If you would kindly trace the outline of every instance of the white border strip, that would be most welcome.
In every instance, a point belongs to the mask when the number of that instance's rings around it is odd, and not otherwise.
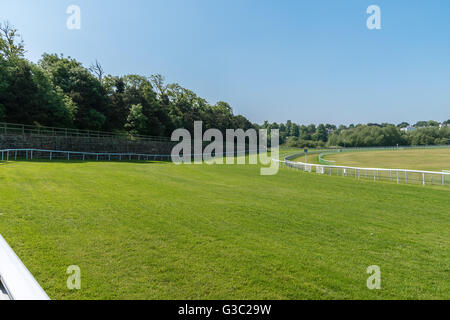
[[[0,280],[4,286],[11,300],[51,300],[35,279],[22,262],[0,234]]]

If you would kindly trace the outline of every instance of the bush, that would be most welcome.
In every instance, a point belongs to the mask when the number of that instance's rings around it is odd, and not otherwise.
[[[287,138],[285,145],[288,147],[295,148],[320,148],[325,146],[325,144],[323,141],[305,140],[295,137],[292,136]]]

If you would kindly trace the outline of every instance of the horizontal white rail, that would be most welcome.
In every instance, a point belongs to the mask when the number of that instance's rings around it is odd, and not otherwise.
[[[447,172],[424,171],[420,170],[402,169],[377,168],[370,168],[358,167],[344,166],[330,165],[312,164],[300,162],[286,161],[289,163],[293,165],[294,164],[304,165],[308,166],[319,167],[338,168],[349,169],[355,169],[372,171],[376,170],[381,171],[395,171],[420,173],[439,174],[450,174],[450,172],[446,173]]]
[[[443,185],[450,184],[450,172],[442,171],[442,172],[418,170],[404,169],[373,168],[369,168],[346,166],[315,164],[291,161],[286,159],[282,160],[273,159],[271,160],[279,162],[290,168],[311,172],[315,169],[316,173],[320,174],[324,174],[344,176],[352,177],[360,179],[363,178],[373,178],[373,180],[388,180],[409,183],[416,181],[424,185],[429,184],[436,184]]]
[[[22,262],[0,234],[0,282],[6,291],[4,294],[11,300],[49,300],[48,296],[35,279]]]

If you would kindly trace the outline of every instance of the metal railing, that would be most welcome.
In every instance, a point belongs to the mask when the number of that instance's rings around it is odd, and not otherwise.
[[[103,152],[99,153],[71,151],[52,150],[34,149],[5,149],[0,151],[0,161],[35,160],[61,160],[98,161],[165,161],[172,162],[172,155],[128,153],[107,153]],[[244,156],[261,152],[260,150],[245,150],[247,151],[224,152],[221,154],[214,155],[215,158],[229,156]],[[197,156],[205,156],[202,154],[188,154],[184,156],[193,158]]]
[[[0,295],[3,300],[49,300],[48,296],[19,258],[14,252],[0,234]]]
[[[315,164],[311,164],[300,162],[296,162],[286,159],[283,161],[279,161],[287,167],[296,170],[301,170],[307,172],[316,172],[317,174],[335,176],[352,177],[356,179],[370,179],[376,181],[391,181],[397,183],[431,185],[450,185],[450,172],[442,171],[444,172],[425,171],[419,170],[397,169],[375,168],[365,168],[345,166],[329,165]]]
[[[26,125],[0,122],[0,134],[7,135],[39,136],[62,137],[98,138],[118,138],[136,141],[155,141],[166,142],[170,141],[170,138],[166,137],[139,135],[133,135],[126,133],[114,133],[110,132],[86,130],[54,127]]]
[[[6,149],[4,150],[0,150],[1,156],[1,161],[32,160],[70,160],[78,160],[85,161],[89,160],[102,161],[170,161],[171,155],[148,154],[130,153],[97,153],[87,152],[65,151],[53,150],[31,149]]]

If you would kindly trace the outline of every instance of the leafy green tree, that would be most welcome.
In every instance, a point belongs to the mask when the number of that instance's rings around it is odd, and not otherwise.
[[[9,76],[7,73],[7,63],[5,59],[1,56],[0,57],[0,108],[0,121],[3,121],[5,117],[6,111],[6,107],[5,107],[3,98],[5,97],[9,84]]]
[[[326,129],[324,124],[320,124],[317,128],[316,135],[316,139],[314,140],[318,140],[323,142],[327,142],[328,140],[328,133]]]
[[[148,119],[144,114],[143,110],[143,106],[140,104],[136,104],[138,105],[132,105],[130,109],[130,112],[127,119],[127,123],[125,124],[125,128],[132,134],[145,134],[147,131],[147,127]]]
[[[3,121],[5,116],[5,109],[4,105],[0,104],[0,121]]]
[[[130,106],[127,102],[126,91],[126,86],[125,81],[122,77],[112,76],[108,76],[103,79],[103,83],[106,93],[108,97],[109,101],[110,116],[108,120],[110,122],[110,126],[115,130],[122,131],[127,121],[127,118],[130,111]]]
[[[17,30],[7,21],[0,24],[0,55],[7,59],[23,58],[25,51],[24,47],[24,43],[19,34]]]
[[[417,128],[426,127],[428,126],[428,122],[426,121],[419,121],[413,126]]]
[[[336,125],[328,124],[326,124],[325,127],[329,133],[337,130],[337,129]]]
[[[75,118],[75,124],[77,128],[97,130],[101,129],[108,130],[112,129],[106,120],[111,114],[112,110],[108,108],[108,101],[105,89],[100,81],[78,62],[70,57],[66,58],[63,56],[44,54],[39,63],[42,68],[49,74],[54,85],[62,89],[65,95],[69,97],[77,107],[77,112]]]
[[[311,135],[308,129],[305,125],[301,125],[300,128],[299,138],[303,140],[311,140]]]
[[[106,117],[101,113],[94,109],[90,109],[88,113],[86,118],[89,124],[89,129],[100,131],[104,126],[106,121]]]
[[[402,135],[399,128],[393,125],[387,125],[386,127],[382,127],[370,125],[363,125],[352,128],[342,129],[333,133],[329,138],[328,145],[333,146],[359,147],[382,146],[394,146],[407,144],[406,140]]]
[[[125,83],[124,98],[125,104],[131,107],[132,105],[141,104],[143,113],[147,118],[146,132],[141,133],[148,135],[160,136],[167,135],[168,133],[167,127],[170,126],[170,120],[167,109],[164,109],[158,100],[157,95],[149,79],[145,77],[137,75],[128,75],[123,77],[124,85]]]
[[[300,134],[300,130],[299,126],[295,123],[293,123],[290,133],[290,136],[293,136],[298,138]]]
[[[62,91],[55,87],[45,71],[38,66],[16,57],[9,60],[2,76],[3,79],[0,91],[0,103],[3,107],[3,119],[8,122],[29,124],[54,125],[69,127],[72,126],[72,117],[69,102]]]
[[[55,54],[44,54],[37,65],[24,59],[24,45],[17,30],[8,23],[0,24],[0,120],[18,123],[46,125],[96,130],[129,131],[134,134],[168,136],[177,128],[183,127],[192,131],[194,121],[203,120],[206,128],[218,128],[224,132],[230,128],[240,128],[247,129],[255,126],[243,116],[233,114],[232,108],[228,103],[220,101],[214,105],[210,105],[205,99],[198,97],[195,93],[176,84],[166,84],[162,75],[153,75],[148,78],[143,76],[133,74],[120,77],[110,75],[105,76],[102,66],[97,62],[88,69],[75,59]],[[285,136],[289,133],[281,124]]]
[[[232,122],[233,122],[232,127],[234,129],[242,129],[245,131],[251,128],[253,128],[253,126],[251,122],[243,116],[242,115],[238,115],[233,117]]]
[[[439,123],[437,121],[431,120],[429,122],[428,120],[427,126],[430,127],[439,127]]]

